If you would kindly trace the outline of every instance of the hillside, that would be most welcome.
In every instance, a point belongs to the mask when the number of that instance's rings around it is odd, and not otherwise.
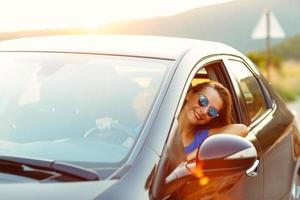
[[[78,28],[64,29],[54,29],[16,32],[12,33],[0,33],[0,40],[43,35],[57,35],[68,34],[93,33],[131,34],[155,35],[181,37],[217,41],[225,43],[234,47],[244,52],[247,52],[258,49],[264,49],[265,41],[261,40],[252,40],[251,37],[252,32],[258,21],[264,8],[267,8],[273,11],[287,36],[290,37],[300,33],[300,1],[290,0],[241,0],[233,2],[198,8],[177,15],[166,17],[157,17],[152,19],[142,20],[134,20],[112,23],[103,27],[99,27],[93,30],[83,30]],[[283,41],[281,40],[273,40],[272,41],[273,46]],[[279,53],[284,55],[284,52]]]
[[[273,53],[278,55],[285,59],[292,59],[300,61],[300,34],[297,35],[289,38],[288,38],[282,42],[272,48]]]
[[[263,49],[265,42],[261,40],[252,40],[251,37],[252,32],[258,21],[264,8],[268,8],[273,11],[287,36],[291,36],[300,33],[300,2],[293,0],[263,0],[241,0],[228,3],[199,8],[176,15],[168,17],[162,17],[146,20],[135,20],[110,24],[107,26],[99,28],[97,32],[102,33],[145,34],[193,38],[198,39],[211,40],[226,43],[240,50],[245,52],[256,49]],[[280,42],[282,40],[272,40],[273,44]]]

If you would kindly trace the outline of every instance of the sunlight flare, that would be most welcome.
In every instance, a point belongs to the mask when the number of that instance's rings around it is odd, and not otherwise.
[[[64,0],[47,0],[43,1],[35,0],[20,1],[14,0],[6,1],[0,0],[1,3],[0,32],[6,32],[24,30],[30,30],[52,28],[69,28],[73,27],[90,28],[96,28],[111,22],[128,20],[133,19],[142,19],[174,15],[192,9],[199,7],[228,2],[234,0],[166,0],[162,1],[156,0],[149,1],[143,0],[129,0],[125,1],[115,0],[82,0],[78,1]]]

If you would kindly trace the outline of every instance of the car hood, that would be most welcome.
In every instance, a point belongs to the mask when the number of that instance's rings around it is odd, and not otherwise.
[[[26,200],[37,199],[49,200],[58,199],[56,200],[63,199],[72,199],[72,200],[76,199],[81,200],[86,199],[84,200],[94,199],[107,189],[114,184],[118,180],[107,180],[105,181],[95,181],[81,182],[59,183],[29,183],[7,184],[0,184],[0,189],[1,199],[8,199],[12,200],[19,199],[28,199]]]

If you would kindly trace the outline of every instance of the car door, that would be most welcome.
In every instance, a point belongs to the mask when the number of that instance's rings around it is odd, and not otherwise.
[[[233,101],[233,114],[232,119],[234,123],[242,123],[248,126],[249,130],[250,130],[249,124],[247,122],[247,118],[244,113],[244,109],[243,104],[239,103],[243,101],[243,94],[239,88],[236,81],[234,76],[232,76],[230,70],[227,66],[228,65],[227,56],[222,56],[222,60],[218,63],[213,62],[205,66],[205,68],[208,72],[210,79],[217,81],[221,83],[228,88],[231,93]],[[263,199],[263,166],[259,164],[253,172],[255,173],[246,173],[236,182],[232,186],[227,188],[227,193],[224,189],[220,191],[219,198],[222,199]],[[254,144],[257,150],[258,154],[262,153],[259,145],[258,140],[253,132],[249,131],[248,135],[245,137],[248,139]]]
[[[263,199],[269,200],[278,199],[284,199],[288,198],[295,169],[296,162],[295,157],[293,154],[293,133],[294,129],[292,125],[293,118],[291,114],[287,109],[285,105],[265,82],[263,82],[262,77],[250,63],[236,57],[228,57],[225,60],[225,64],[231,80],[237,94],[239,94],[239,102],[244,116],[244,123],[248,125],[250,134],[257,139],[258,145],[260,149],[259,154],[259,158],[260,162],[258,170],[258,177],[263,176]],[[256,188],[248,188],[248,192],[256,193]]]
[[[263,181],[262,170],[260,166],[256,176],[252,177],[244,173],[242,174],[231,174],[223,176],[210,177],[208,182],[204,183],[200,183],[197,179],[187,181],[179,190],[177,190],[175,195],[177,199],[250,199],[261,199],[262,195],[262,188]],[[240,94],[236,94],[234,88],[230,80],[230,77],[227,73],[224,63],[224,56],[210,56],[210,57],[199,62],[194,67],[190,72],[184,87],[174,118],[173,125],[170,130],[168,141],[160,163],[157,170],[157,176],[163,177],[167,174],[163,171],[167,168],[167,162],[165,158],[166,154],[176,154],[172,150],[172,144],[176,137],[174,137],[177,128],[176,125],[176,119],[184,103],[185,95],[190,87],[200,81],[204,81],[210,79],[218,81],[224,84],[236,98]],[[236,123],[241,121],[238,116],[241,109],[239,108],[240,104],[236,103],[238,101],[234,101],[234,111],[233,118]],[[253,141],[256,140],[254,135],[249,136]],[[154,181],[154,185],[158,185],[156,180]],[[156,186],[156,190],[160,187]]]

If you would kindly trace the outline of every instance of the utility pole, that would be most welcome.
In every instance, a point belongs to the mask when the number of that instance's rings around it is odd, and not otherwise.
[[[263,13],[252,34],[252,39],[265,39],[265,63],[266,75],[269,80],[270,80],[271,62],[271,39],[274,38],[284,38],[285,34],[275,16],[269,9],[264,9]]]

